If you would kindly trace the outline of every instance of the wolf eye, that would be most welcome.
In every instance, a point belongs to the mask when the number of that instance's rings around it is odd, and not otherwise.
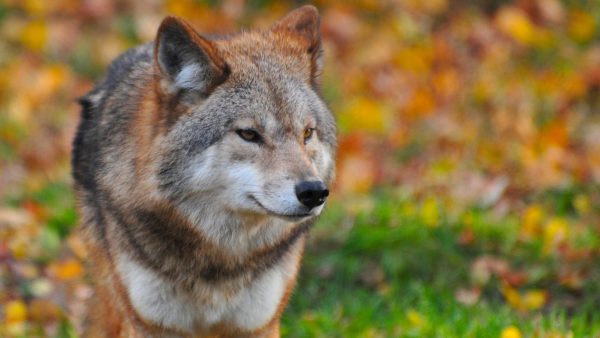
[[[249,129],[239,129],[235,131],[241,138],[245,140],[245,141],[258,143],[261,139],[260,135],[255,130]]]
[[[314,130],[314,128],[306,128],[304,131],[304,141],[305,143],[312,138]]]

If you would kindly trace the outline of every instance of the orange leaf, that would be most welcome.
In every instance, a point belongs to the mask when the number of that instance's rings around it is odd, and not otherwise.
[[[50,268],[51,273],[59,279],[64,280],[69,280],[81,277],[84,271],[82,265],[77,261],[73,259],[69,259],[69,260],[52,265]]]

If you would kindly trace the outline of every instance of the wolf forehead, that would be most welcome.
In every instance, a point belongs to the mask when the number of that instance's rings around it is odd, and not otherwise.
[[[217,48],[215,52],[224,63],[227,74],[224,82],[211,94],[219,99],[219,103],[231,106],[221,108],[230,108],[234,110],[227,113],[243,112],[261,115],[270,112],[276,115],[277,120],[283,123],[288,122],[295,118],[303,118],[309,115],[318,115],[326,113],[328,109],[318,93],[320,89],[311,82],[311,55],[302,45],[273,33],[248,32],[239,34],[227,39],[221,39],[211,40]],[[182,69],[179,75],[184,78],[186,69]],[[224,93],[230,97],[222,97]],[[190,66],[192,72],[194,66]]]
[[[216,89],[204,104],[197,108],[207,114],[213,114],[226,113],[231,123],[234,119],[247,121],[252,120],[256,127],[268,130],[269,126],[284,125],[297,129],[305,127],[309,124],[321,124],[328,118],[329,112],[327,107],[318,94],[307,84],[283,73],[260,71],[254,76],[250,77],[246,76],[238,77],[233,73],[230,79],[224,83],[221,87]]]
[[[270,32],[246,32],[223,38],[214,38],[209,40],[215,48],[213,56],[223,63],[221,67],[227,70],[223,80],[200,104],[193,107],[188,119],[184,117],[182,123],[205,122],[209,116],[211,121],[229,125],[239,120],[252,120],[256,127],[269,131],[270,127],[284,127],[292,133],[310,124],[322,132],[321,141],[334,144],[335,124],[331,112],[321,97],[318,86],[312,79],[317,74],[311,73],[314,51],[292,38],[269,31]],[[196,81],[195,64],[191,63],[183,66],[178,70],[177,78],[183,81]]]
[[[253,31],[240,33],[225,39],[216,39],[212,40],[217,48],[217,54],[224,59],[234,76],[258,76],[283,74],[305,80],[310,76],[310,66],[312,50],[305,45],[287,36],[271,31],[267,32]]]

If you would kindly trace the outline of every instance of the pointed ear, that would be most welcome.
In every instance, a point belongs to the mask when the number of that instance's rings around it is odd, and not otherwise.
[[[208,95],[213,89],[224,81],[229,73],[229,67],[218,54],[216,47],[208,40],[199,35],[187,22],[175,17],[168,17],[163,20],[158,31],[155,43],[154,58],[155,66],[169,85],[169,91],[178,90],[184,90],[195,91],[203,95]]]
[[[305,5],[289,13],[271,27],[271,31],[286,33],[296,37],[300,40],[307,53],[311,55],[311,81],[315,83],[321,71],[322,63],[322,53],[320,27],[320,17],[317,8],[311,5]]]

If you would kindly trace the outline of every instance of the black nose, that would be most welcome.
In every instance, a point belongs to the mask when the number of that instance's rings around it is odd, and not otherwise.
[[[319,181],[303,181],[295,186],[295,192],[298,199],[302,204],[311,209],[324,203],[326,199],[329,194],[329,190],[328,190],[323,182]]]

